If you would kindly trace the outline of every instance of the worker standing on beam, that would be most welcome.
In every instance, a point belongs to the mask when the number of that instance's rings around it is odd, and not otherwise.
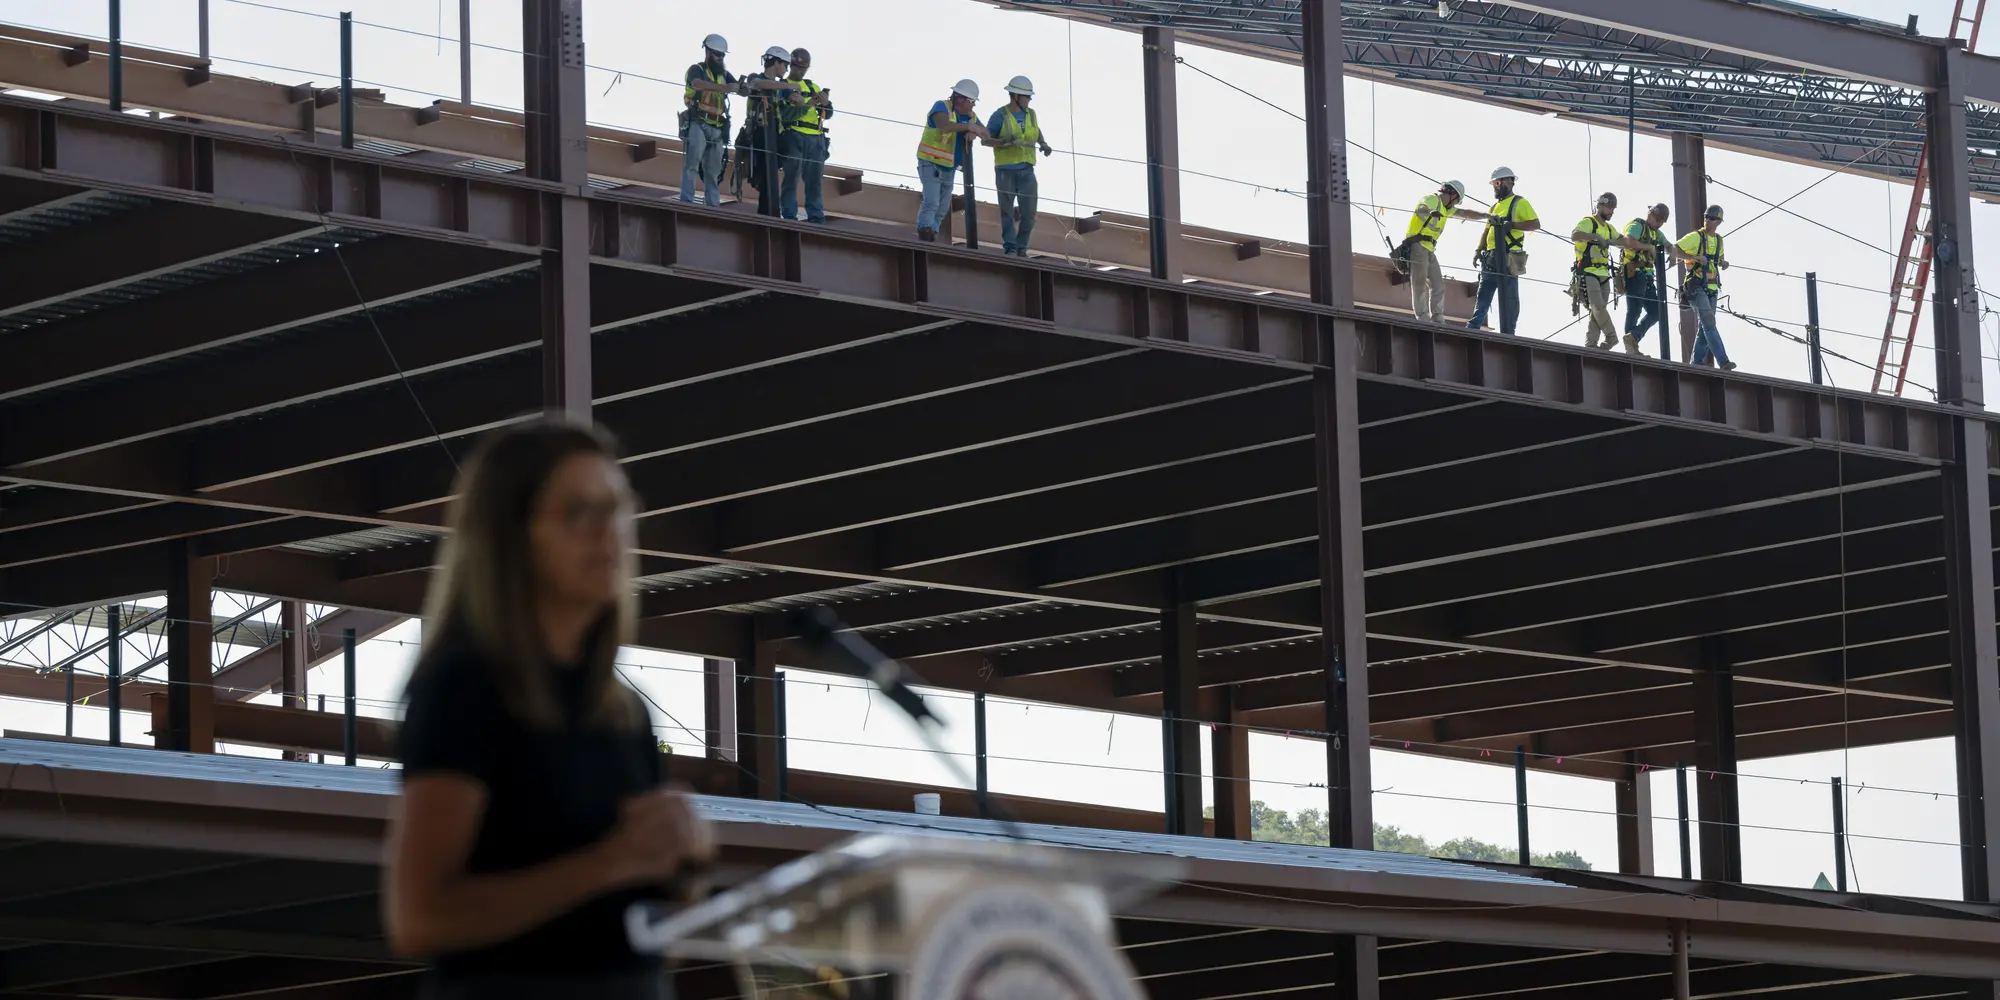
[[[1043,155],[1051,155],[1053,150],[1044,140],[1035,111],[1029,107],[1034,91],[1032,82],[1027,76],[1016,76],[1008,84],[1009,103],[994,112],[986,127],[990,137],[983,142],[995,148],[994,159],[1003,253],[1026,257],[1035,222],[1038,204],[1038,184],[1035,171],[1037,149]]]
[[[1590,318],[1586,334],[1586,347],[1612,350],[1619,341],[1618,328],[1610,313],[1612,261],[1611,251],[1614,246],[1629,248],[1634,245],[1611,224],[1618,202],[1615,194],[1607,192],[1599,196],[1593,213],[1579,221],[1572,233],[1575,250],[1572,285],[1573,301],[1583,304]]]
[[[1707,210],[1702,228],[1681,238],[1677,244],[1686,261],[1682,298],[1696,313],[1698,330],[1692,360],[1695,366],[1706,366],[1712,358],[1722,370],[1733,370],[1737,366],[1729,360],[1717,328],[1716,313],[1722,271],[1729,266],[1724,254],[1724,239],[1717,233],[1723,220],[1723,211],[1720,205],[1712,205]]]
[[[1474,221],[1486,218],[1483,212],[1458,207],[1467,192],[1463,182],[1451,179],[1435,193],[1426,195],[1414,211],[1398,255],[1407,259],[1410,276],[1413,314],[1417,320],[1442,324],[1445,320],[1446,281],[1436,251],[1436,240],[1441,236],[1448,219],[1454,217]]]
[[[1525,234],[1541,229],[1541,224],[1531,204],[1526,199],[1513,194],[1517,174],[1504,165],[1491,174],[1495,200],[1475,263],[1480,272],[1477,305],[1468,328],[1484,330],[1495,296],[1499,297],[1500,327],[1502,333],[1514,336],[1519,315],[1519,280],[1526,270],[1528,256],[1525,250]]]
[[[694,203],[697,180],[705,186],[705,201],[708,206],[720,206],[724,155],[729,143],[729,95],[740,90],[739,80],[726,70],[724,63],[728,48],[727,40],[719,34],[710,34],[704,40],[704,61],[690,66],[685,78],[684,109],[680,117],[679,136],[682,140],[684,160],[680,186],[680,201]]]
[[[789,79],[791,51],[780,46],[772,46],[764,52],[762,72],[746,77],[743,82],[746,92],[751,92],[745,130],[753,144],[752,182],[759,192],[758,211],[761,215],[778,215],[780,206],[779,183],[779,145],[782,114],[791,101],[783,92],[798,90],[798,85]]]
[[[1628,353],[1641,354],[1643,339],[1648,329],[1658,322],[1665,337],[1664,306],[1659,277],[1667,263],[1666,257],[1678,250],[1662,231],[1671,215],[1668,206],[1662,203],[1652,207],[1647,216],[1632,219],[1624,233],[1637,247],[1628,247],[1622,255],[1620,274],[1627,305],[1623,342]]]
[[[825,121],[834,114],[829,92],[806,77],[811,61],[809,50],[797,48],[791,51],[790,80],[796,87],[784,109],[783,131],[779,143],[781,180],[780,214],[785,219],[797,219],[799,209],[799,189],[803,185],[806,221],[824,225],[823,192],[824,167],[829,157],[829,138]]]
[[[990,140],[993,136],[972,114],[980,93],[977,82],[963,78],[953,88],[947,99],[935,102],[927,115],[917,151],[919,176],[922,187],[922,200],[917,221],[917,236],[922,241],[935,241],[938,231],[950,209],[952,182],[960,163],[964,162],[968,135]]]

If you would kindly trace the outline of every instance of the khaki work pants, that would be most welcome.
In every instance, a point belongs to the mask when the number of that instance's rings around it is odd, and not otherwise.
[[[1609,278],[1590,275],[1581,275],[1589,318],[1589,324],[1586,336],[1586,346],[1613,349],[1619,342],[1618,328],[1612,317],[1609,307],[1611,290]]]
[[[1447,288],[1441,264],[1433,250],[1418,243],[1410,248],[1410,281],[1414,319],[1441,324],[1445,322],[1445,297]]]

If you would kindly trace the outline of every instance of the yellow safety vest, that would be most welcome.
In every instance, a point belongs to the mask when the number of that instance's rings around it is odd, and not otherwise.
[[[1426,196],[1417,211],[1413,213],[1405,238],[1418,237],[1420,245],[1435,251],[1435,241],[1441,236],[1449,215],[1439,195],[1432,194]]]
[[[797,107],[797,117],[787,126],[787,130],[809,135],[823,134],[822,109],[815,105],[808,103]],[[809,103],[822,89],[808,79],[801,79],[799,85],[798,96]]]
[[[1720,290],[1720,272],[1719,263],[1723,257],[1723,238],[1718,234],[1713,236],[1697,231],[1682,238],[1681,249],[1699,258],[1689,264],[1689,281],[1705,281],[1708,291]],[[1688,247],[1690,242],[1695,243],[1694,247]]]
[[[687,108],[698,115],[700,119],[719,126],[727,123],[729,113],[727,100],[729,96],[724,92],[696,91],[692,86],[684,87],[684,101]],[[724,84],[726,74],[720,74],[704,63],[701,71],[712,83]]]
[[[999,138],[1001,143],[994,152],[994,161],[996,168],[1023,163],[1033,166],[1037,159],[1037,147],[1042,138],[1035,111],[1029,108],[1025,114],[1026,119],[1025,126],[1016,117],[1012,106],[999,111],[1002,127]]]
[[[1621,265],[1623,273],[1628,277],[1640,273],[1656,271],[1658,252],[1656,248],[1666,243],[1661,231],[1652,227],[1642,218],[1635,218],[1627,227],[1627,235],[1631,237],[1633,227],[1641,231],[1634,238],[1645,240],[1652,249],[1637,251],[1627,249],[1622,252]]]
[[[1610,277],[1610,248],[1591,243],[1579,242],[1575,248],[1575,258],[1581,271],[1586,274],[1601,277]],[[1575,228],[1597,236],[1612,238],[1617,235],[1616,230],[1593,214],[1582,220]]]
[[[1510,195],[1497,202],[1492,208],[1481,246],[1485,250],[1503,249],[1496,246],[1496,237],[1504,221],[1509,233],[1504,251],[1508,253],[1524,252],[1526,232],[1517,227],[1519,222],[1539,219],[1531,204],[1522,196]],[[1527,219],[1520,218],[1524,208],[1527,213]]]
[[[940,132],[936,126],[931,113],[927,113],[924,128],[917,151],[918,158],[950,169],[956,165],[956,142],[964,133],[947,134]],[[962,123],[971,120],[969,116],[961,116],[950,110],[950,102],[946,100],[944,113],[955,122]]]

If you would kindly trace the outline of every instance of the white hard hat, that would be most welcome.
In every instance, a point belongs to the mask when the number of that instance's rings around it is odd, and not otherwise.
[[[719,34],[709,34],[703,41],[704,48],[725,56],[728,52],[728,44],[725,38]]]
[[[1005,89],[1010,94],[1033,96],[1034,88],[1031,79],[1023,75],[1018,75],[1011,80]]]
[[[979,98],[979,88],[976,82],[970,79],[962,79],[956,83],[952,89],[953,94],[964,96],[976,103]]]
[[[765,51],[764,56],[767,61],[774,60],[789,64],[792,57],[790,51],[781,46],[772,46]]]
[[[1492,172],[1491,180],[1495,181],[1516,179],[1516,175],[1510,167],[1501,166]]]
[[[1463,182],[1455,179],[1446,182],[1445,186],[1453,191],[1461,198],[1465,197],[1467,190]]]

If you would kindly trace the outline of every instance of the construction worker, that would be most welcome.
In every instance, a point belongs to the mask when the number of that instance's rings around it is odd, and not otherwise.
[[[778,95],[780,91],[795,91],[798,86],[789,79],[791,51],[780,46],[772,46],[764,52],[762,72],[745,77],[742,85],[750,94],[745,130],[752,156],[751,182],[759,191],[758,212],[762,215],[777,215],[780,204],[779,190],[778,149],[782,110],[789,100]]]
[[[1660,282],[1667,256],[1677,250],[1662,231],[1670,217],[1669,207],[1662,203],[1654,205],[1645,217],[1635,218],[1626,227],[1625,236],[1641,246],[1627,248],[1622,255],[1620,270],[1627,304],[1623,343],[1628,353],[1643,354],[1641,346],[1647,330],[1656,323],[1660,324],[1664,338],[1666,329],[1663,316],[1663,287]]]
[[[1026,76],[1015,76],[1005,88],[1010,97],[1009,103],[994,112],[986,126],[990,138],[983,141],[994,148],[995,183],[1004,253],[1026,257],[1037,213],[1038,189],[1035,169],[1037,149],[1044,156],[1054,152],[1043,138],[1035,111],[1029,107],[1034,91],[1032,81]]]
[[[1610,222],[1616,211],[1618,200],[1615,194],[1607,192],[1598,197],[1593,213],[1578,222],[1572,234],[1575,251],[1571,292],[1574,303],[1585,306],[1590,318],[1586,334],[1586,347],[1612,350],[1619,341],[1618,328],[1610,313],[1612,282],[1611,249],[1615,246],[1630,249],[1629,239],[1620,234]]]
[[[959,165],[965,161],[967,135],[989,140],[993,136],[972,114],[979,95],[978,85],[970,79],[963,79],[954,85],[947,99],[935,101],[925,119],[926,124],[917,149],[919,178],[922,186],[922,200],[917,221],[917,236],[924,241],[935,241],[937,232],[950,208],[952,180]]]
[[[1711,205],[1707,210],[1702,228],[1681,238],[1677,245],[1685,260],[1683,300],[1696,313],[1698,330],[1692,360],[1695,366],[1706,366],[1712,359],[1722,370],[1733,370],[1737,366],[1729,360],[1716,325],[1716,312],[1722,271],[1729,266],[1724,254],[1724,242],[1718,231],[1723,219],[1723,209],[1718,205]]]
[[[1458,207],[1467,192],[1463,181],[1449,180],[1435,193],[1426,195],[1412,214],[1403,247],[1399,248],[1397,255],[1407,259],[1410,278],[1413,314],[1417,320],[1443,324],[1446,285],[1441,264],[1436,254],[1436,241],[1441,235],[1448,219],[1454,217],[1475,221],[1486,218],[1483,212]]]
[[[1494,298],[1498,295],[1501,333],[1515,335],[1519,312],[1519,277],[1525,273],[1527,258],[1525,243],[1526,233],[1541,230],[1541,224],[1531,204],[1513,193],[1517,177],[1513,169],[1502,166],[1491,174],[1495,203],[1488,216],[1488,224],[1475,260],[1480,272],[1477,305],[1468,328],[1484,330]]]
[[[710,34],[703,41],[704,61],[692,65],[686,74],[683,111],[680,117],[679,135],[683,144],[684,162],[680,186],[680,198],[683,202],[694,203],[697,178],[705,187],[705,201],[710,206],[720,206],[723,157],[729,142],[729,95],[740,90],[740,81],[727,71],[724,64],[728,49],[727,39],[718,34]]]
[[[797,88],[785,108],[783,127],[779,142],[780,170],[780,214],[784,219],[798,218],[799,190],[803,185],[806,218],[810,223],[825,224],[822,188],[824,169],[830,151],[826,122],[834,113],[829,93],[805,76],[811,64],[811,55],[805,48],[798,48],[791,51],[790,80]]]

